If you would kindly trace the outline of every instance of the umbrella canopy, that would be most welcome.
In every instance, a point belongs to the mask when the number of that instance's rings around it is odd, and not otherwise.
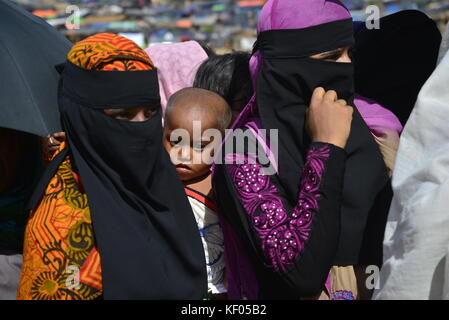
[[[67,54],[71,47],[71,43],[45,21],[31,14],[8,0],[0,0],[0,18],[1,24],[0,35],[0,126],[43,136],[56,132],[61,131],[57,99],[57,95],[59,76],[54,65],[64,62]]]

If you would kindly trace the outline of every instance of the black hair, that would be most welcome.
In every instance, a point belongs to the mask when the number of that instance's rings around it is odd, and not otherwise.
[[[216,54],[212,48],[206,42],[202,40],[196,40],[196,41],[201,47],[204,50],[208,57],[215,56]]]
[[[250,54],[245,52],[234,52],[229,54],[212,56],[202,63],[197,72],[194,82],[194,87],[204,89],[215,92],[224,98],[234,111],[241,111],[251,97],[253,92],[252,83],[249,67]]]

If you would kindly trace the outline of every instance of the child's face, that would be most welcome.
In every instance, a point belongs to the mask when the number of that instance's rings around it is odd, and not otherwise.
[[[211,161],[214,155],[214,148],[219,141],[215,141],[212,139],[203,140],[203,133],[209,129],[217,129],[217,115],[210,111],[202,111],[208,109],[207,107],[200,109],[192,109],[181,106],[175,106],[171,112],[168,120],[165,124],[163,142],[166,149],[175,163],[177,172],[181,180],[185,183],[196,181],[201,179],[209,174],[210,166]],[[184,129],[188,136],[182,137],[176,135],[171,139],[172,132],[178,129]],[[201,131],[194,136],[194,121],[201,125]],[[205,159],[208,163],[203,163]]]

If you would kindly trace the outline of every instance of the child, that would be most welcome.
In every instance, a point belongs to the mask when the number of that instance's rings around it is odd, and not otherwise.
[[[165,116],[164,145],[176,166],[177,172],[184,185],[188,197],[198,224],[205,251],[208,275],[208,284],[209,292],[215,298],[224,298],[226,293],[225,282],[225,271],[223,235],[216,212],[216,206],[213,199],[210,169],[215,147],[219,146],[220,139],[204,139],[203,134],[206,130],[213,129],[222,137],[225,130],[230,123],[232,116],[231,109],[224,99],[217,94],[203,89],[187,88],[172,95],[168,102]],[[196,129],[200,126],[201,130]]]

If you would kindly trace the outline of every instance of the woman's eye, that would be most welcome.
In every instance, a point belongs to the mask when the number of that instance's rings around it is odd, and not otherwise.
[[[115,116],[115,118],[119,120],[125,120],[132,119],[132,115],[128,113],[121,113]]]
[[[336,61],[342,56],[342,52],[337,52],[339,53],[335,53],[326,57],[325,56],[325,60],[330,61]]]
[[[158,112],[159,108],[155,106],[151,106],[153,107],[147,107],[145,110],[145,118],[146,116],[149,120],[150,119],[155,116]]]
[[[353,57],[354,58],[356,50],[355,48],[352,48],[348,50],[348,54],[352,61]]]

